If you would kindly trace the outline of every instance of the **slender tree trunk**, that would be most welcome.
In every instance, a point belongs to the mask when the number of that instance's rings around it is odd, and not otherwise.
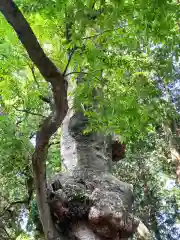
[[[163,124],[163,128],[167,139],[169,143],[169,145],[171,157],[172,162],[175,166],[176,180],[177,184],[180,184],[180,138],[177,126],[175,123],[175,120],[173,120],[173,122],[172,126],[170,126],[167,124]]]
[[[49,141],[51,137],[57,130],[60,126],[66,114],[68,109],[67,100],[67,83],[63,75],[57,68],[53,62],[46,56],[30,26],[17,6],[12,0],[0,0],[0,10],[6,19],[15,31],[19,39],[25,48],[29,56],[32,61],[37,67],[44,78],[51,86],[53,95],[53,99],[54,103],[53,110],[47,118],[43,122],[41,127],[36,135],[36,142],[35,151],[32,158],[32,162],[37,201],[39,212],[46,238],[49,240],[56,239],[59,235],[54,227],[51,217],[49,206],[46,200],[46,161]]]

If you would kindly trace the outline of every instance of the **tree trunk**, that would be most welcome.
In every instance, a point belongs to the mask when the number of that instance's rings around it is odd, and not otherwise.
[[[176,183],[179,184],[180,184],[180,137],[179,130],[175,122],[175,120],[173,120],[172,126],[167,125],[169,124],[164,123],[163,126],[164,131],[167,139],[169,141],[169,145],[171,157],[172,162],[175,166],[176,178]]]
[[[63,160],[68,168],[68,172],[65,176],[60,175],[56,177],[51,186],[54,194],[50,193],[50,204],[52,212],[57,216],[56,223],[62,219],[62,215],[70,215],[65,217],[70,219],[71,223],[70,227],[73,235],[74,235],[79,239],[106,239],[107,237],[110,239],[125,239],[136,231],[138,225],[138,221],[134,219],[131,213],[132,199],[132,187],[128,184],[120,181],[110,174],[111,151],[109,138],[100,133],[91,133],[84,136],[83,132],[89,120],[81,112],[73,114],[70,109],[62,125],[62,136],[65,140],[62,140],[62,154]],[[63,202],[61,194],[60,199],[57,203],[57,200],[59,196],[53,195],[60,192],[59,188],[63,194]],[[59,224],[59,228],[61,228],[61,224]],[[59,206],[63,207],[60,210]],[[55,207],[55,202],[57,207]]]
[[[86,127],[88,123],[88,119],[84,116],[82,112],[74,112],[70,103],[69,110],[63,122],[62,127],[61,152],[63,163],[67,170],[66,174],[59,174],[53,178],[48,186],[49,190],[48,200],[55,224],[59,231],[68,239],[76,239],[83,240],[90,239],[94,240],[109,239],[113,240],[118,239],[127,239],[133,235],[137,230],[140,230],[139,235],[142,239],[148,239],[147,230],[141,222],[132,215],[132,205],[133,201],[132,186],[117,179],[111,173],[111,165],[112,157],[111,140],[109,136],[106,136],[102,133],[91,133],[84,135],[83,131]]]

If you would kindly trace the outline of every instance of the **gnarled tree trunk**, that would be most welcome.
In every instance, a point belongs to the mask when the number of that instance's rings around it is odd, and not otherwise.
[[[69,110],[62,124],[62,133],[61,146],[62,160],[68,171],[64,174],[59,174],[52,179],[49,185],[49,193],[48,200],[55,224],[61,233],[68,239],[77,239],[81,240],[90,239],[94,240],[107,239],[127,239],[133,235],[137,230],[140,221],[134,217],[132,213],[132,207],[133,199],[132,186],[117,179],[111,173],[111,163],[112,159],[111,138],[101,133],[94,132],[84,135],[83,131],[86,127],[88,123],[88,119],[84,116],[82,112],[74,112],[70,105]],[[146,239],[147,229],[140,223],[140,236]]]
[[[64,228],[67,223],[68,228],[71,228],[71,233],[79,239],[126,239],[136,231],[139,221],[135,219],[131,212],[133,198],[132,193],[132,187],[128,184],[120,181],[113,176],[110,172],[111,153],[109,138],[100,133],[91,133],[84,136],[83,131],[85,129],[88,119],[84,116],[82,112],[71,114],[71,111],[69,111],[63,123],[63,137],[65,137],[65,142],[62,144],[67,144],[67,151],[63,153],[63,159],[67,165],[72,164],[69,169],[71,170],[64,175],[59,175],[52,181],[51,188],[51,192],[49,196],[50,207],[55,217],[55,221],[62,232],[62,225]],[[64,234],[69,234],[68,231]]]

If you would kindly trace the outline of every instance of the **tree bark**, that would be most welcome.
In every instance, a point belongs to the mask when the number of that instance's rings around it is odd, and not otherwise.
[[[128,184],[120,181],[113,176],[110,171],[112,158],[111,153],[110,139],[102,133],[90,133],[84,136],[83,132],[89,120],[80,112],[76,113],[70,110],[63,122],[62,129],[62,141],[62,145],[65,145],[62,152],[63,157],[68,167],[68,162],[73,164],[68,170],[67,175],[58,175],[52,180],[53,190],[56,194],[61,188],[61,192],[59,196],[62,201],[62,197],[60,196],[64,191],[66,198],[65,196],[67,202],[76,195],[82,196],[87,200],[83,200],[87,203],[89,199],[91,203],[87,212],[79,220],[77,216],[72,222],[71,227],[72,234],[79,240],[86,239],[126,239],[138,230],[139,239],[150,239],[150,235],[148,230],[145,225],[133,216],[131,210],[133,200],[132,187]],[[65,153],[64,148],[68,146]]]
[[[55,216],[55,222],[61,232],[62,226],[67,224],[67,219],[71,218],[71,222],[68,226],[70,235],[67,239],[77,239],[81,240],[88,239],[94,239],[98,240],[105,239],[109,239],[113,240],[120,239],[127,239],[135,233],[138,229],[140,239],[149,239],[149,233],[144,224],[134,217],[131,211],[133,200],[132,186],[117,179],[111,174],[111,163],[112,159],[111,138],[102,133],[98,133],[92,132],[84,136],[83,132],[88,124],[88,120],[81,111],[77,112],[73,112],[72,101],[69,105],[69,110],[63,122],[62,127],[61,150],[63,162],[67,169],[66,174],[59,174],[52,179],[49,185],[50,191],[49,200],[51,211]]]
[[[61,124],[65,116],[68,109],[67,98],[67,83],[64,77],[50,59],[46,56],[31,28],[21,12],[16,5],[12,0],[0,0],[0,10],[6,19],[15,31],[19,39],[25,48],[34,64],[35,64],[46,81],[50,83],[52,88],[54,104],[54,109],[51,113],[44,121],[40,129],[37,133],[36,138],[36,142],[35,151],[32,158],[32,163],[34,176],[34,180],[36,189],[36,194],[39,212],[46,238],[49,240],[55,239],[60,235],[56,230],[52,221],[49,206],[46,201],[46,159],[48,150],[48,146],[50,138],[56,131]]]
[[[163,124],[163,129],[166,137],[169,143],[169,147],[171,156],[172,163],[175,165],[176,181],[177,184],[180,184],[180,137],[179,130],[174,122],[176,121],[174,120],[172,120],[172,126],[168,126],[170,125],[166,123]]]

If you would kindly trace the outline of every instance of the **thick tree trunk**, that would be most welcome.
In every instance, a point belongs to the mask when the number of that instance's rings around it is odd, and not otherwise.
[[[62,136],[61,143],[62,159],[67,171],[65,174],[59,174],[52,179],[49,185],[49,195],[48,200],[54,220],[56,226],[63,235],[69,239],[76,239],[83,240],[90,239],[94,240],[109,239],[113,240],[118,239],[127,239],[135,233],[138,227],[139,235],[143,239],[148,239],[147,230],[141,222],[139,225],[139,220],[134,217],[131,210],[133,201],[132,186],[117,179],[111,173],[111,162],[112,158],[111,149],[111,140],[109,136],[106,136],[102,133],[90,133],[84,136],[83,131],[87,127],[88,120],[82,112],[74,113],[70,104],[69,110],[62,124]]]
[[[62,158],[68,170],[77,171],[84,171],[90,169],[94,171],[106,172],[110,172],[111,166],[111,153],[110,138],[103,135],[99,133],[91,133],[87,135],[83,135],[83,131],[86,127],[87,122],[88,124],[88,119],[84,116],[82,112],[77,113],[73,113],[73,109],[70,109],[63,122],[62,129],[62,141],[61,139]]]
[[[64,139],[62,142],[62,153],[63,159],[69,171],[68,176],[57,176],[56,181],[53,182],[52,187],[55,192],[61,188],[66,195],[67,200],[75,198],[78,193],[78,198],[72,205],[76,206],[78,201],[84,198],[83,203],[83,211],[79,205],[78,214],[74,213],[75,215],[71,225],[72,233],[79,239],[106,239],[107,237],[110,239],[122,239],[126,238],[135,232],[139,222],[131,215],[132,199],[132,187],[128,184],[120,181],[110,174],[111,153],[109,138],[100,133],[91,133],[87,135],[82,134],[85,128],[88,120],[81,112],[72,114],[70,109],[63,123],[62,131]],[[60,211],[58,218],[62,215],[62,213],[59,207],[58,211]],[[60,180],[61,186],[56,183]],[[57,209],[54,210],[57,217],[57,215]],[[65,211],[69,211],[69,206]],[[73,213],[69,213],[72,217],[73,217]]]

